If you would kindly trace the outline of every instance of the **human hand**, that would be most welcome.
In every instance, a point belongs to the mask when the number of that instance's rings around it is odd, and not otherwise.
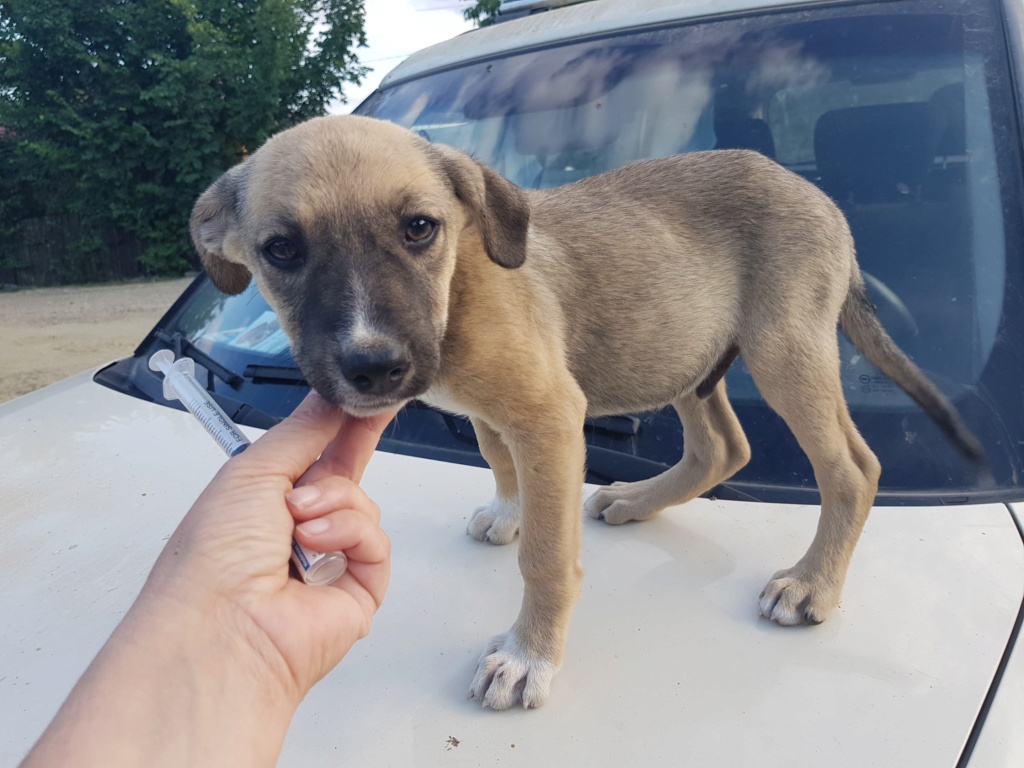
[[[140,604],[173,604],[176,610],[200,614],[225,630],[224,644],[233,653],[252,651],[281,683],[295,703],[346,654],[354,642],[368,633],[372,617],[382,601],[390,575],[390,542],[379,526],[380,509],[357,485],[383,431],[395,413],[360,419],[346,415],[314,394],[307,398],[294,413],[254,443],[248,450],[227,462],[192,507],[168,543],[140,597]],[[349,561],[345,574],[329,587],[312,587],[288,577],[292,530],[301,543],[314,551],[344,551]]]
[[[316,396],[310,396],[286,419],[220,470],[173,533],[136,601],[90,665],[22,765],[29,766],[111,766],[211,764],[274,765],[296,707],[309,688],[338,663],[357,638],[364,636],[388,586],[391,544],[379,526],[380,510],[357,485],[392,412],[368,419],[351,419]],[[334,585],[314,587],[288,577],[294,521],[297,538],[313,550],[346,552],[349,569]]]

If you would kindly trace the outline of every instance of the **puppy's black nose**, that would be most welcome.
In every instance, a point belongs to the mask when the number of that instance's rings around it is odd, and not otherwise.
[[[383,349],[355,350],[343,353],[339,359],[340,367],[343,375],[361,394],[386,395],[398,388],[404,382],[409,370],[409,360],[399,348],[381,348]]]

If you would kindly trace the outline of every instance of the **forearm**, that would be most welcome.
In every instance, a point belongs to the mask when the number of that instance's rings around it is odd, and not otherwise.
[[[209,764],[249,766],[274,765],[299,698],[287,685],[282,662],[256,628],[234,612],[209,606],[204,611],[175,605],[161,599],[140,598],[83,676],[48,729],[25,761],[25,766],[173,766]]]

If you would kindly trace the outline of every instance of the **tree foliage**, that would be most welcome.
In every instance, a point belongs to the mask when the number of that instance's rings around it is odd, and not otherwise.
[[[358,83],[365,71],[357,62],[356,47],[365,44],[362,0],[0,0],[0,156],[0,229],[10,230],[20,218],[57,213],[75,213],[97,229],[120,231],[147,244],[143,260],[150,273],[178,271],[193,259],[186,235],[188,214],[196,196],[211,180],[260,145],[270,134],[323,112],[347,83]]]
[[[500,14],[500,7],[503,0],[461,0],[465,3],[473,3],[462,12],[465,19],[472,22],[478,27],[483,27],[491,25],[497,21]],[[584,2],[588,2],[590,0],[570,0],[563,5],[574,4]]]
[[[464,0],[464,2],[474,2],[471,6],[463,11],[464,18],[469,21],[473,22],[477,27],[489,26],[495,22],[498,15],[501,0]]]

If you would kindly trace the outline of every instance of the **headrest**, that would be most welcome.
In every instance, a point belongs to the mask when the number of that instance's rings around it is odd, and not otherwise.
[[[815,157],[823,188],[841,203],[848,201],[859,203],[889,202],[905,199],[919,186],[935,157],[930,128],[929,104],[924,102],[912,102],[841,109],[824,113],[817,121],[814,138]]]
[[[763,119],[744,117],[715,118],[714,125],[716,140],[715,149],[748,149],[757,151],[771,158],[775,159],[775,144],[770,128]]]

